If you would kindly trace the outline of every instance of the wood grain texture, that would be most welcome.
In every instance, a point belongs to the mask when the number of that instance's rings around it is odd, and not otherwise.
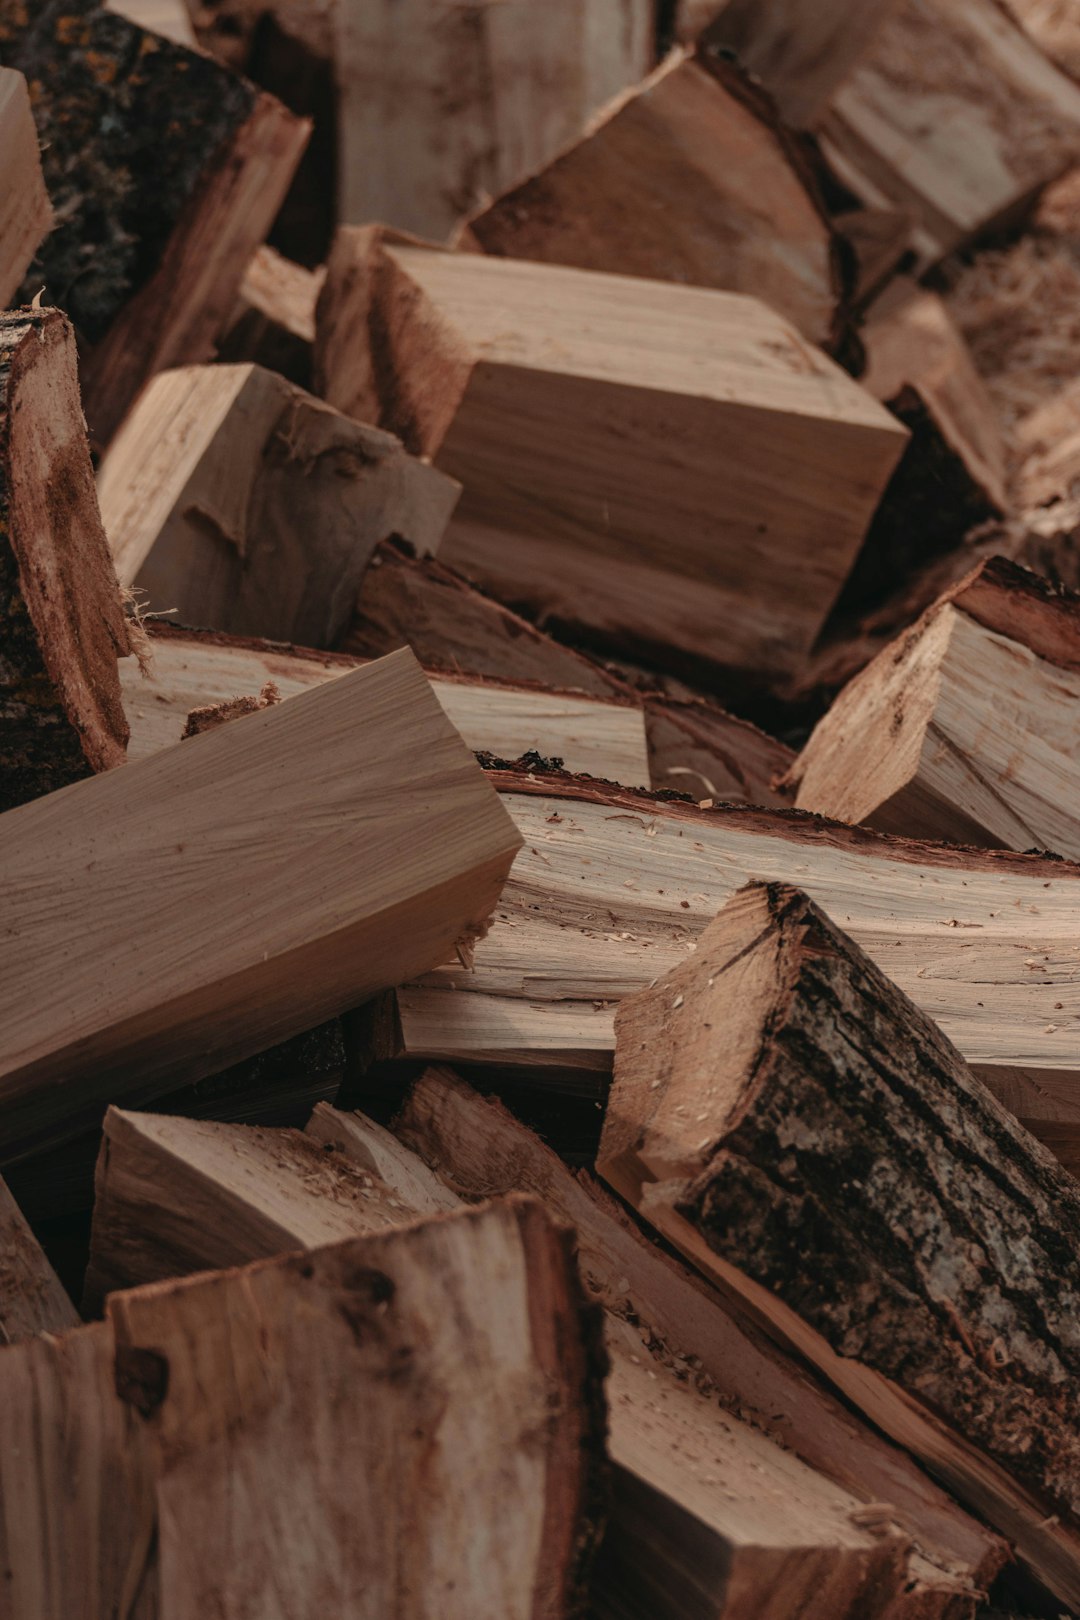
[[[400,1055],[437,1061],[522,1065],[562,1086],[571,1072],[581,1087],[601,1096],[610,1069],[616,1004],[683,961],[719,908],[751,877],[798,883],[844,927],[892,979],[940,1026],[990,1085],[1012,1085],[1019,1072],[1034,1084],[1074,1092],[1079,1080],[1075,1034],[1080,1013],[1080,970],[1076,942],[1079,867],[1056,860],[901,840],[797,813],[722,806],[708,811],[565,776],[507,772],[493,777],[525,841],[487,937],[478,945],[471,968],[443,969],[395,993]]]
[[[557,1232],[534,1201],[509,1200],[489,1208],[227,1271],[111,1296],[106,1322],[67,1336],[14,1347],[0,1355],[0,1531],[11,1620],[102,1620],[120,1613],[142,1620],[183,1620],[194,1614],[288,1614],[291,1620],[321,1620],[330,1612],[363,1620],[463,1620],[490,1613],[516,1620],[559,1620],[579,1614],[603,1466],[601,1368],[591,1314],[583,1305],[567,1234]]]
[[[6,1161],[97,1124],[107,1101],[146,1101],[272,1045],[467,947],[487,921],[521,839],[437,702],[411,654],[403,652],[313,691],[5,816],[0,824],[0,859],[9,873],[0,997],[5,1035],[0,1063],[1,1151]]]
[[[0,179],[0,310],[11,306],[40,244],[53,224],[52,210],[43,177],[37,136],[25,76],[8,67],[0,67],[0,148],[4,153],[4,164]]]
[[[470,749],[511,761],[529,753],[562,758],[567,769],[636,785],[649,783],[650,759],[643,708],[630,691],[596,698],[543,686],[490,681],[446,673],[428,675],[439,703]],[[219,705],[246,693],[249,700],[270,682],[283,700],[361,668],[368,661],[276,643],[180,629],[162,624],[151,634],[152,666],[148,676],[137,670],[122,679],[123,697],[131,728],[129,759],[141,760],[179,741],[190,713],[200,707]]]
[[[100,466],[99,495],[106,530],[121,581],[142,591],[152,608],[174,610],[181,621],[245,635],[265,635],[318,647],[333,645],[347,625],[369,560],[377,544],[395,534],[423,553],[436,550],[460,492],[456,482],[406,454],[395,437],[353,421],[269,370],[249,365],[187,367],[159,375],[142,394]]]
[[[77,1326],[80,1318],[6,1184],[0,1179],[0,1345],[9,1345],[42,1333],[57,1334]]]
[[[903,0],[890,9],[867,54],[834,96],[821,122],[827,155],[837,160],[843,177],[866,202],[886,201],[905,210],[915,222],[912,243],[925,266],[1021,212],[1044,187],[1080,159],[1080,87],[1046,58],[1000,0]]]
[[[0,809],[4,810],[123,762],[128,734],[122,706],[117,662],[131,651],[126,620],[99,513],[79,394],[76,349],[71,327],[59,311],[26,309],[0,316],[0,589],[3,659],[0,669]]]
[[[487,253],[751,294],[778,310],[810,341],[825,347],[842,340],[845,321],[842,271],[837,245],[802,149],[779,124],[767,98],[731,64],[708,56],[698,60],[676,51],[639,87],[607,106],[580,141],[539,172],[470,219],[465,237]]]
[[[598,1569],[595,1600],[601,1613],[724,1616],[783,1613],[792,1578],[810,1614],[818,1596],[806,1588],[818,1578],[835,1614],[843,1613],[843,1572],[851,1573],[853,1548],[831,1514],[846,1494],[848,1527],[857,1526],[860,1504],[889,1502],[893,1513],[888,1533],[909,1541],[900,1575],[888,1558],[857,1587],[856,1613],[899,1617],[966,1616],[1000,1565],[1005,1549],[895,1448],[858,1420],[809,1375],[727,1307],[711,1287],[653,1244],[589,1175],[575,1174],[497,1102],[484,1099],[447,1071],[430,1069],[412,1087],[394,1129],[453,1191],[472,1201],[519,1189],[541,1198],[553,1216],[575,1226],[585,1286],[604,1308],[612,1363],[610,1448],[616,1464],[615,1513]],[[824,1510],[808,1532],[819,1556],[806,1560],[807,1511]]]
[[[224,363],[253,362],[280,374],[309,392],[313,385],[313,354],[316,304],[325,273],[292,262],[264,243],[252,256],[245,270],[235,304],[217,345],[217,358]]]
[[[692,959],[622,1006],[617,1018],[616,1072],[598,1163],[599,1172],[701,1267],[818,1367],[877,1424],[914,1452],[966,1502],[1015,1542],[1021,1559],[1063,1603],[1080,1599],[1080,1437],[1073,1368],[1078,1352],[1072,1324],[1079,1278],[1071,1235],[1080,1216],[1080,1187],[975,1078],[940,1031],[806,895],[786,884],[754,884],[741,891],[706,931]]]
[[[547,0],[541,9],[528,0],[510,0],[476,9],[446,7],[437,0],[337,0],[336,72],[339,86],[339,218],[355,224],[378,220],[440,240],[488,196],[497,195],[542,166],[579,135],[591,114],[611,97],[642,78],[653,62],[653,0]]]
[[[1080,781],[1076,759],[1080,744],[1080,597],[1053,588],[1003,559],[993,559],[933,608],[907,634],[883,651],[846,689],[816,729],[784,781],[798,807],[912,836],[952,839],[1017,849],[1044,848],[1074,860],[1080,858],[1080,828],[1074,815]]]
[[[787,123],[796,128],[811,127],[875,41],[897,0],[881,0],[869,7],[856,0],[776,0],[764,7],[752,0],[727,0],[727,4],[712,4],[709,9],[720,14],[703,28],[699,22],[696,29],[706,47],[733,50],[746,67],[762,80],[775,99]]]
[[[30,84],[46,179],[59,224],[46,238],[23,284],[28,298],[45,283],[50,298],[70,316],[83,346],[82,382],[88,423],[95,442],[105,445],[144,383],[159,369],[211,358],[215,338],[235,299],[245,263],[270,227],[307,140],[309,126],[207,57],[138,27],[124,16],[74,0],[52,0],[31,9],[7,0],[0,10],[0,42],[6,64],[22,71]],[[184,123],[185,140],[169,135],[175,119]]]
[[[464,484],[466,490],[442,548],[442,557],[513,606],[632,656],[637,648],[668,666],[675,655],[735,668],[784,671],[810,647],[850,568],[871,513],[907,440],[897,421],[780,317],[753,299],[706,289],[406,245],[373,232],[339,232],[319,308],[317,367],[326,397],[348,413],[379,422]],[[773,476],[778,456],[789,472],[781,489]]]

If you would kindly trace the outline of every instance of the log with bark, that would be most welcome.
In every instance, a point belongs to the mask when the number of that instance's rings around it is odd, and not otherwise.
[[[656,1227],[783,1342],[814,1363],[843,1393],[1015,1544],[1022,1562],[1060,1602],[1080,1604],[1080,1418],[1074,1309],[1080,1276],[1072,1235],[1080,1218],[1078,1183],[1000,1105],[936,1027],[804,893],[786,884],[752,884],[738,894],[703,935],[692,959],[619,1008],[615,1070],[598,1171]]]
[[[353,421],[269,370],[247,365],[189,367],[163,373],[144,391],[103,461],[98,481],[102,515],[120,579],[143,593],[151,608],[175,612],[181,621],[244,635],[266,635],[318,648],[333,645],[349,622],[359,587],[376,544],[396,534],[424,552],[436,549],[460,492],[454,480],[406,454],[395,437]]]
[[[4,655],[0,667],[0,811],[124,762],[128,733],[121,700],[118,660],[131,652],[128,626],[99,513],[79,394],[75,343],[68,321],[56,310],[23,310],[0,315],[0,620]]]
[[[6,1163],[94,1126],[111,1100],[147,1101],[255,1053],[459,952],[466,954],[488,921],[521,839],[407,650],[348,676],[1,818],[0,862],[8,876],[0,970],[3,1041],[0,1047],[0,1153]]]
[[[1053,1099],[1077,1096],[1076,1021],[1080,1016],[1080,963],[1075,945],[1080,869],[1060,860],[907,841],[797,813],[734,807],[699,808],[554,773],[520,770],[492,775],[525,841],[492,925],[468,966],[445,968],[395,992],[392,1021],[380,1031],[379,1057],[524,1067],[541,1083],[602,1097],[610,1072],[616,1004],[683,960],[717,911],[743,883],[754,877],[798,883],[837,918],[890,977],[938,1022],[991,1087],[1013,1088],[1019,1081]]]
[[[913,629],[880,654],[846,689],[818,726],[783,782],[798,807],[906,835],[1025,850],[1039,847],[1074,860],[1080,858],[1077,800],[1080,788],[1080,598],[998,557],[989,561],[930,609]]]
[[[1080,160],[1080,87],[1043,54],[1001,0],[902,0],[887,13],[867,52],[818,118],[826,153],[844,180],[864,202],[901,207],[914,221],[912,244],[923,267],[1023,215],[1044,187]]]
[[[441,240],[487,197],[496,196],[541,167],[578,137],[597,108],[644,76],[653,62],[654,0],[547,0],[539,10],[531,0],[503,0],[496,6],[449,8],[435,0],[337,0],[336,76],[339,88],[339,218],[355,225],[376,219]]]
[[[204,55],[143,30],[121,15],[72,0],[51,0],[33,9],[7,1],[0,9],[0,47],[6,63],[27,75],[46,177],[58,224],[46,238],[24,281],[27,298],[46,285],[49,299],[67,312],[80,336],[85,411],[94,442],[105,445],[144,383],[158,370],[211,358],[215,338],[234,303],[245,264],[272,222],[308,137],[308,125]]]
[[[466,488],[441,551],[445,559],[510,603],[644,661],[775,672],[795,668],[813,642],[853,563],[870,515],[906,443],[906,429],[785,321],[756,300],[717,291],[408,245],[371,229],[340,231],[319,306],[317,369],[325,395],[340,409],[398,432],[412,453],[429,455]],[[787,471],[781,484],[774,477],[778,457]]]
[[[731,63],[707,54],[698,59],[676,52],[640,86],[606,108],[578,143],[471,219],[463,238],[486,253],[753,294],[780,312],[812,343],[842,347],[847,337],[846,287],[841,254],[805,150],[778,121],[768,97]]]
[[[184,46],[194,47],[198,44],[186,0],[108,0],[107,9],[122,15],[142,29],[155,33]]]
[[[44,185],[38,142],[25,76],[8,67],[0,67],[0,149],[5,154],[0,180],[0,309],[9,308],[41,243],[53,224],[51,204]]]
[[[472,751],[514,761],[526,754],[562,758],[565,768],[633,785],[649,784],[650,756],[643,705],[633,692],[622,688],[597,697],[556,689],[547,684],[492,681],[453,673],[429,674],[432,688],[446,714]],[[181,629],[164,624],[150,625],[151,666],[147,672],[135,671],[121,682],[131,731],[129,759],[140,760],[178,742],[195,710],[209,709],[224,719],[223,708],[239,700],[242,712],[263,704],[260,695],[270,684],[281,701],[363,667],[367,660],[266,641]]]
[[[7,1613],[15,1620],[57,1620],[122,1613],[138,1620],[176,1620],[196,1614],[285,1614],[305,1620],[340,1614],[378,1620],[437,1613],[449,1620],[496,1614],[509,1620],[571,1620],[579,1614],[602,1503],[602,1366],[592,1310],[583,1303],[568,1234],[556,1230],[535,1200],[509,1199],[479,1210],[251,1265],[111,1296],[105,1321],[69,1335],[40,1338],[0,1354],[0,1530]]]

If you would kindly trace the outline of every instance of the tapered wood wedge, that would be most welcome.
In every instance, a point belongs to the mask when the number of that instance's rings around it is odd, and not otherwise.
[[[0,621],[3,655],[0,665],[0,811],[123,762],[128,734],[121,701],[118,661],[132,650],[120,593],[100,518],[79,395],[76,349],[71,327],[59,311],[27,309],[0,315]]]
[[[77,1326],[81,1319],[7,1186],[0,1179],[0,1345],[12,1344],[42,1333],[56,1334]]]
[[[376,230],[345,230],[338,234],[319,308],[317,370],[325,396],[341,410],[389,429],[466,487],[440,555],[504,601],[630,656],[775,672],[796,667],[815,638],[851,567],[872,512],[906,443],[906,429],[779,315],[754,299],[707,289],[407,245]],[[774,477],[779,456],[787,475]]]
[[[725,1290],[816,1366],[875,1423],[917,1455],[965,1501],[1011,1539],[1032,1573],[1064,1604],[1080,1602],[1080,1415],[1076,1402],[1074,1301],[1080,1282],[1072,1235],[1080,1218],[1080,1187],[989,1093],[937,1028],[803,892],[784,884],[753,884],[740,892],[706,931],[692,959],[622,1006],[617,1018],[616,1073],[598,1163],[600,1174]]]
[[[4,164],[0,179],[0,310],[11,306],[29,266],[52,223],[52,209],[44,183],[37,137],[25,76],[6,66],[0,69],[0,148],[4,153]]]
[[[499,1615],[511,1620],[568,1620],[579,1614],[602,1496],[603,1371],[591,1311],[583,1304],[568,1234],[556,1230],[536,1202],[520,1198],[416,1226],[110,1297],[106,1322],[68,1335],[14,1346],[0,1354],[0,1538],[10,1620],[99,1620],[122,1613],[144,1620],[185,1620],[195,1614],[287,1614],[297,1620],[411,1620]]]
[[[424,553],[436,550],[460,492],[456,482],[408,455],[394,436],[358,424],[260,365],[188,367],[164,373],[147,387],[103,461],[98,481],[102,516],[121,580],[140,589],[153,608],[175,612],[180,621],[244,635],[265,635],[316,647],[332,646],[349,623],[361,581],[376,545],[394,534]]]
[[[251,1055],[469,947],[486,925],[521,839],[407,651],[343,678],[5,816],[0,823],[0,867],[6,875],[5,931],[0,954],[0,1154],[7,1161],[96,1124],[110,1100],[146,1101]]]
[[[271,225],[308,138],[309,126],[210,59],[102,7],[49,0],[38,6],[7,4],[0,10],[0,49],[6,62],[29,80],[47,187],[58,219],[23,281],[27,300],[45,286],[49,299],[69,314],[81,341],[84,405],[91,434],[99,447],[107,443],[144,383],[158,370],[211,358],[216,336],[233,306],[245,264]]]

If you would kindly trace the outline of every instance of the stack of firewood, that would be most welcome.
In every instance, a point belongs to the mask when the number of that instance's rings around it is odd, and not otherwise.
[[[137,0],[0,0],[0,1171],[0,1620],[956,1620],[1080,1616],[1080,632],[1080,80],[1080,0]]]

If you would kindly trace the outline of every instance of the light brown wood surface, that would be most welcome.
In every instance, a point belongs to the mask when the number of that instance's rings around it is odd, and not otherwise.
[[[723,1289],[749,1309],[1010,1540],[1039,1581],[1069,1606],[1080,1600],[1080,1428],[1069,1368],[1076,1352],[1069,1322],[1075,1283],[1070,1234],[1080,1212],[1080,1187],[975,1078],[943,1035],[800,890],[784,884],[752,884],[735,896],[702,937],[694,957],[619,1008],[614,1079],[598,1162],[599,1173]]]
[[[99,513],[79,391],[76,345],[70,324],[57,310],[24,310],[0,315],[0,623],[4,650],[0,667],[0,811],[124,762],[128,732],[121,701],[118,661],[131,651],[128,628]]]
[[[825,346],[838,339],[843,322],[842,274],[836,245],[805,156],[778,123],[765,97],[737,69],[717,58],[694,59],[676,51],[640,86],[605,108],[579,142],[470,220],[465,238],[487,253],[752,294],[783,314],[811,342]]]
[[[13,69],[0,67],[0,147],[5,157],[0,178],[0,309],[7,309],[13,301],[39,245],[52,225],[52,211],[42,174],[37,135],[24,76]]]
[[[0,1179],[0,1345],[8,1345],[44,1333],[61,1333],[79,1324],[79,1316],[6,1184]]]
[[[515,685],[446,674],[428,676],[439,703],[470,749],[512,761],[530,752],[562,758],[567,769],[639,786],[650,784],[650,757],[644,709],[631,692],[597,698],[534,685]],[[179,741],[192,710],[217,705],[243,694],[256,695],[270,682],[283,700],[361,668],[367,661],[268,642],[172,628],[166,624],[151,630],[151,670],[122,674],[122,691],[131,730],[129,758],[137,761]]]
[[[250,365],[186,367],[161,374],[146,389],[102,462],[98,483],[102,514],[119,576],[125,584],[137,587],[152,610],[174,612],[180,621],[243,634],[268,635],[315,647],[333,645],[348,623],[359,587],[375,546],[395,533],[424,553],[436,549],[460,491],[454,481],[406,454],[396,438],[344,417],[275,373]]]
[[[108,0],[107,9],[117,12],[142,28],[149,30],[188,47],[195,47],[197,43],[189,9],[184,0]]]
[[[521,840],[442,710],[410,653],[404,651],[344,678],[5,816],[0,824],[0,862],[8,875],[0,993],[4,1038],[0,1060],[0,1150],[6,1160],[93,1126],[109,1101],[146,1101],[264,1049],[467,947],[488,919]]]
[[[275,371],[307,390],[312,388],[316,306],[324,275],[323,269],[312,270],[288,260],[265,243],[253,254],[246,267],[235,304],[217,344],[218,360],[228,363],[253,362]]]
[[[623,657],[640,648],[740,668],[789,669],[811,645],[853,561],[870,515],[903,449],[907,435],[894,418],[784,320],[755,299],[704,289],[404,245],[373,232],[339,232],[320,306],[317,362],[325,394],[337,407],[400,433],[410,451],[429,455],[466,488],[440,554],[508,603],[618,646]],[[778,457],[788,470],[781,486],[774,477]]]
[[[496,781],[525,841],[489,932],[477,948],[471,969],[451,966],[396,992],[401,1055],[434,1061],[527,1065],[538,1078],[602,1095],[610,1064],[617,1002],[684,960],[717,910],[750,878],[796,882],[825,907],[887,974],[935,1020],[990,1086],[1013,1086],[1019,1073],[1035,1086],[1074,1094],[1080,1081],[1075,1039],[1080,1010],[1080,960],[1076,937],[1080,869],[1068,863],[1000,852],[955,850],[775,811],[729,808],[702,810],[565,778],[501,772]]]
[[[1047,59],[999,0],[902,0],[890,10],[866,55],[834,96],[821,121],[828,156],[836,158],[842,176],[866,202],[884,201],[903,208],[916,221],[912,241],[923,264],[934,262],[1019,212],[1048,184],[1080,159],[1080,87]]]
[[[539,8],[530,0],[508,0],[473,11],[448,8],[437,0],[336,0],[336,74],[339,87],[339,219],[355,225],[377,220],[442,240],[464,215],[542,166],[579,135],[590,116],[610,98],[643,77],[653,62],[652,0],[548,0]]]

